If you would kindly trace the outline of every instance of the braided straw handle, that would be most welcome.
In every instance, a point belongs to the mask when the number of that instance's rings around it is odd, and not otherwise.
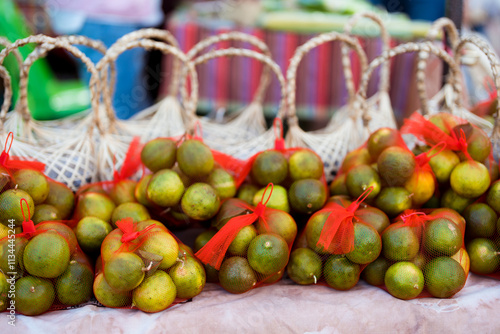
[[[173,47],[180,48],[177,40],[169,31],[153,28],[145,28],[127,34],[118,39],[110,48],[111,52],[122,45],[126,45],[133,41],[145,39],[153,40],[154,39],[172,45]],[[103,93],[102,95],[108,118],[112,120],[116,119],[112,104],[113,89],[115,85],[116,75],[112,71],[111,76],[114,80],[108,84],[103,84]],[[168,91],[168,95],[173,96],[177,95],[181,71],[181,62],[179,58],[175,57],[172,70],[172,79]],[[110,63],[116,66],[114,61]],[[103,69],[105,69],[107,65],[103,65]]]
[[[444,17],[434,21],[426,36],[426,40],[431,41],[435,40],[443,29],[445,30],[451,43],[452,52],[455,53],[460,39],[458,31],[454,23],[449,19]],[[421,112],[424,116],[429,114],[427,93],[426,94],[425,71],[429,54],[425,52],[419,52],[418,59],[416,76],[417,82],[417,91],[421,106]],[[448,83],[452,84],[452,80],[458,79],[450,76],[449,77]]]
[[[288,108],[289,110],[287,116],[289,125],[298,126],[298,119],[296,113],[296,75],[299,63],[306,54],[313,49],[324,43],[338,40],[344,43],[356,52],[360,60],[362,72],[364,72],[367,67],[367,58],[359,42],[354,38],[342,33],[331,32],[327,33],[321,34],[311,39],[296,49],[295,53],[291,59],[286,75],[288,84],[287,88],[288,100]],[[352,74],[350,78],[345,78],[347,83],[352,81]]]
[[[459,66],[447,52],[433,45],[429,42],[415,43],[411,43],[402,44],[390,50],[386,51],[372,61],[362,76],[360,87],[358,92],[360,107],[363,114],[363,119],[366,126],[370,120],[366,99],[367,89],[369,80],[374,70],[383,63],[398,55],[413,52],[423,52],[435,54],[448,64],[450,68],[450,75],[456,78],[460,72]],[[458,93],[455,96],[455,103],[459,108],[461,104],[460,99],[461,88],[457,81],[453,81],[454,90]]]
[[[374,13],[370,12],[364,12],[353,15],[344,27],[344,32],[350,36],[353,26],[362,18],[366,18],[370,19],[378,25],[380,29],[380,35],[382,43],[382,52],[386,51],[390,49],[390,36],[385,25],[380,17]],[[344,75],[346,78],[350,78],[350,80],[346,80],[346,84],[348,92],[350,98],[354,98],[355,94],[354,84],[352,78],[351,64],[349,54],[349,49],[345,47],[342,42],[341,46]],[[385,92],[389,92],[390,72],[390,63],[384,63],[381,70],[380,79],[379,91]]]
[[[40,34],[17,40],[17,41],[8,46],[0,52],[0,64],[3,64],[3,62],[7,56],[11,52],[25,45],[33,43],[38,44],[51,44],[55,47],[62,48],[66,50],[76,57],[81,59],[82,62],[86,65],[87,69],[91,74],[91,79],[89,84],[91,96],[91,105],[94,112],[94,120],[97,126],[100,127],[100,123],[98,113],[100,84],[97,72],[93,62],[88,57],[75,47],[69,44],[67,40],[63,38],[54,38]],[[44,48],[38,48],[33,51],[35,54],[44,50]],[[90,126],[89,131],[93,130]],[[26,92],[27,88],[23,91]],[[22,90],[20,90],[21,95]]]
[[[255,59],[264,64],[272,70],[276,76],[279,82],[281,90],[281,98],[279,108],[276,117],[283,119],[286,112],[286,85],[284,77],[278,64],[277,64],[269,57],[261,53],[247,49],[227,48],[228,49],[214,50],[196,58],[192,62],[194,66],[204,63],[211,59],[228,56],[246,57]],[[197,119],[194,107],[191,112],[187,112],[188,120],[189,118],[191,124],[196,124]],[[185,85],[186,76],[183,74],[181,85],[183,88]],[[181,89],[184,101],[187,97],[184,95],[187,94],[186,89]]]
[[[3,132],[3,126],[9,110],[12,97],[11,77],[10,76],[8,72],[4,67],[0,65],[0,77],[2,78],[4,87],[4,91],[3,98],[4,98],[0,112],[0,133]]]
[[[265,55],[272,59],[272,55],[266,43],[265,43],[260,39],[252,35],[240,32],[234,31],[232,32],[224,33],[209,37],[199,42],[191,48],[187,54],[189,60],[191,60],[204,49],[220,42],[232,40],[233,41],[237,41],[246,42],[258,48]],[[258,103],[262,103],[264,99],[267,88],[269,86],[271,77],[270,68],[264,67],[259,85],[255,94],[253,101]]]
[[[195,110],[198,99],[198,83],[196,71],[192,63],[188,60],[186,55],[178,48],[164,43],[165,42],[159,42],[148,39],[140,39],[136,40],[132,40],[126,44],[121,43],[109,48],[104,57],[99,62],[96,67],[99,72],[110,62],[114,62],[120,54],[126,51],[137,47],[141,47],[147,50],[155,49],[172,55],[187,65],[187,70],[189,72],[193,89],[192,89],[190,98],[188,99],[187,108],[186,107],[188,114],[195,114]],[[113,112],[113,117],[109,117],[111,130],[114,131],[114,127],[116,119]],[[99,128],[99,130],[103,134],[105,129]]]
[[[56,44],[50,43],[44,43],[36,48],[25,60],[20,72],[20,86],[19,107],[15,109],[20,112],[25,121],[31,121],[31,115],[29,111],[28,100],[28,95],[27,91],[28,87],[28,79],[29,71],[34,62],[40,58],[44,57],[50,51],[58,47]],[[104,44],[100,41],[90,39],[84,36],[79,36],[73,35],[71,36],[62,36],[55,38],[58,40],[62,40],[72,45],[83,45],[95,49],[105,55],[107,49]],[[114,64],[112,64],[111,69],[112,74],[115,71]],[[107,71],[105,71],[103,76],[107,76]],[[110,80],[114,80],[113,75]]]
[[[23,62],[23,58],[18,49],[15,49],[13,52],[19,67],[20,69],[21,67]],[[0,45],[5,46],[7,46],[11,44],[11,43],[7,38],[0,36]]]
[[[495,118],[495,122],[491,137],[492,142],[495,154],[499,157],[500,149],[500,120],[499,122],[500,114],[500,91],[499,60],[494,52],[486,42],[479,38],[475,36],[466,36],[461,39],[456,48],[455,58],[457,62],[460,56],[460,51],[466,44],[470,43],[474,45],[480,49],[487,57],[490,63],[492,73],[495,85],[497,96],[497,101]]]

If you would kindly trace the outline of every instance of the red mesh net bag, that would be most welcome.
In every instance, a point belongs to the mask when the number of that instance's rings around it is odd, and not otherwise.
[[[356,285],[363,269],[370,263],[377,259],[382,249],[382,244],[380,236],[370,217],[378,213],[371,211],[367,206],[359,207],[374,189],[370,186],[359,198],[352,202],[344,199],[337,199],[326,204],[325,207],[311,216],[301,236],[301,241],[292,252],[287,270],[288,276],[295,282],[302,285],[321,284],[340,290],[349,290]],[[385,223],[377,226],[379,229],[388,224],[388,219],[385,215]]]
[[[148,208],[153,217],[164,222],[170,229],[185,228],[197,222],[206,222],[217,214],[222,199],[234,197],[238,188],[245,179],[246,162],[211,149],[202,142],[201,127],[199,123],[193,136],[186,134],[178,138],[156,138],[145,145],[141,153],[141,160],[148,169],[148,173],[139,181],[135,190],[136,198],[138,202]]]
[[[287,213],[283,211],[266,207],[273,192],[273,185],[269,184],[256,208],[239,199],[230,199],[226,200],[214,223],[216,230],[211,237],[195,248],[200,248],[195,255],[204,264],[211,282],[217,282],[227,291],[234,294],[243,293],[258,286],[274,283],[282,278],[289,258],[289,254],[297,233],[297,227],[293,218]]]
[[[206,281],[206,276],[203,266],[193,257],[189,248],[178,241],[163,224],[156,221],[147,220],[137,223],[130,218],[126,218],[116,222],[118,228],[109,233],[103,242],[101,248],[101,256],[96,265],[96,275],[93,287],[95,298],[104,306],[114,308],[133,308],[150,313],[162,311],[177,303],[194,297],[202,291]]]
[[[239,191],[237,197],[252,205],[257,206],[267,185],[272,182],[274,186],[272,195],[266,206],[296,215],[310,215],[323,207],[329,197],[329,193],[325,178],[323,161],[314,151],[304,148],[285,148],[281,118],[275,118],[274,122],[275,142],[274,148],[256,154],[249,158],[246,165],[245,174],[246,179]]]
[[[464,244],[465,221],[455,210],[444,208],[431,210],[407,210],[390,225],[382,234],[383,249],[380,257],[365,268],[362,275],[363,279],[370,284],[382,287],[395,297],[402,299],[411,299],[419,297],[427,297],[448,298],[453,296],[461,290],[465,285],[469,270],[469,258]]]
[[[61,222],[49,221],[34,225],[33,221],[29,219],[30,209],[27,200],[23,198],[20,202],[21,212],[26,214],[26,219],[22,220],[22,233],[14,234],[15,222],[13,218],[9,222],[9,235],[0,240],[0,280],[3,286],[7,286],[6,294],[0,294],[0,310],[32,316],[41,314],[53,310],[64,309],[86,304],[91,299],[94,274],[92,266],[88,258],[79,248],[76,237],[71,228]]]

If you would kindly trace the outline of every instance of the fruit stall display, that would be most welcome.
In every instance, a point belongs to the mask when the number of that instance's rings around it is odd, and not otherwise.
[[[11,132],[13,116],[21,107],[8,115],[10,75],[0,66],[0,74],[6,84],[1,133],[4,146],[0,159],[0,310],[9,312],[10,304],[29,327],[38,314],[40,319],[96,307],[102,312],[126,312],[132,319],[143,312],[153,319],[176,316],[202,308],[219,308],[219,300],[236,303],[234,309],[220,312],[241,312],[240,305],[255,307],[252,297],[259,301],[259,315],[248,314],[268,324],[262,308],[275,311],[287,303],[296,311],[308,308],[303,296],[319,294],[329,310],[356,302],[363,313],[382,300],[403,313],[422,303],[436,308],[466,299],[480,286],[498,301],[498,282],[477,275],[499,278],[500,200],[499,168],[495,158],[497,127],[489,134],[466,112],[461,118],[449,110],[422,116],[418,111],[406,120],[401,129],[373,125],[366,97],[367,84],[374,69],[396,55],[416,51],[433,53],[449,63],[454,78],[459,70],[454,58],[430,43],[411,43],[388,50],[367,65],[353,106],[360,112],[347,115],[356,134],[342,148],[341,160],[334,163],[309,143],[307,131],[300,138],[309,145],[286,147],[295,140],[287,141],[282,124],[297,122],[295,113],[287,113],[292,88],[269,56],[250,50],[220,49],[195,59],[166,42],[152,41],[156,31],[143,32],[125,37],[98,65],[87,64],[94,77],[91,86],[95,108],[89,116],[51,124],[26,123],[33,127]],[[248,157],[242,160],[214,149],[203,138],[203,123],[188,115],[197,104],[195,62],[202,63],[206,58],[236,55],[259,59],[277,75],[283,97],[279,115],[271,127],[254,139],[235,138],[227,146],[245,149]],[[136,46],[161,49],[176,55],[183,72],[180,108],[172,108],[188,131],[180,136],[147,138],[128,131],[133,121],[118,121],[106,116],[111,89],[102,89],[103,99],[98,94],[101,84],[108,83],[107,70],[121,51]],[[112,160],[112,170],[94,171],[102,179],[80,178],[77,184],[65,176],[52,178],[47,168],[51,156],[41,146],[56,148],[62,144],[31,140],[25,132],[78,126],[92,141],[95,167],[109,168],[110,162],[101,163],[115,143],[120,156]],[[26,42],[50,43],[51,39],[29,39],[9,45],[0,55],[0,59]],[[347,36],[333,33],[312,41],[339,39],[353,46],[357,43]],[[26,146],[46,154],[44,164],[26,156]],[[70,164],[59,175],[73,172],[84,175],[79,164]],[[60,38],[55,44],[74,51],[69,39]],[[316,132],[314,138],[332,139],[329,132]],[[141,126],[158,119],[147,117]],[[40,54],[51,47],[41,44]],[[465,37],[460,43],[477,42]],[[457,81],[449,82],[458,93]],[[497,59],[489,57],[495,69]],[[59,156],[68,160],[77,156]],[[424,320],[433,318],[425,312]]]

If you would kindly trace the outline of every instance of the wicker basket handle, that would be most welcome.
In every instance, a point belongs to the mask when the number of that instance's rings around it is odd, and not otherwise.
[[[18,40],[8,46],[0,52],[0,64],[2,64],[6,57],[15,50],[25,45],[34,43],[35,44],[47,44],[55,46],[53,47],[63,48],[82,61],[86,66],[88,71],[90,72],[92,76],[89,84],[91,96],[91,106],[93,110],[93,115],[96,124],[99,128],[100,124],[98,113],[100,84],[95,65],[88,57],[75,47],[69,44],[65,38],[55,38],[40,34],[21,39]],[[41,48],[36,48],[25,61],[29,64],[32,59],[37,59],[39,52],[44,52],[45,48],[50,47],[48,45]],[[27,89],[24,88],[20,89],[20,94],[27,91]],[[25,67],[24,63],[21,69],[21,73]],[[27,82],[27,80],[23,80],[23,82]],[[27,71],[26,74],[20,74],[23,75],[27,75]],[[91,130],[92,127],[88,128]]]
[[[272,59],[272,55],[266,43],[265,43],[260,39],[252,35],[236,31],[225,33],[209,37],[199,42],[190,49],[187,55],[190,60],[202,52],[202,50],[206,49],[215,44],[226,41],[237,41],[246,42],[256,47],[265,55]],[[253,101],[258,103],[262,103],[264,99],[267,88],[270,84],[271,74],[270,70],[266,65],[262,72],[260,83],[254,96]]]
[[[252,50],[235,48],[226,48],[228,49],[214,50],[196,58],[192,62],[194,66],[204,63],[211,59],[229,56],[246,57],[255,59],[264,64],[273,71],[280,84],[281,92],[281,98],[279,108],[276,117],[283,119],[286,113],[286,86],[285,79],[278,64],[275,63],[270,57]],[[195,109],[193,109],[191,113],[186,113],[189,119],[191,124],[195,124],[197,120]],[[183,98],[185,101],[187,92],[185,88],[185,75],[182,75],[181,92],[183,94]]]
[[[443,29],[446,32],[450,41],[452,51],[454,54],[459,41],[459,34],[454,22],[447,18],[440,18],[433,23],[426,36],[426,40],[431,41],[436,40]],[[420,52],[418,56],[417,71],[416,75],[417,83],[417,90],[421,106],[421,111],[423,115],[428,115],[429,113],[425,79],[426,78],[425,71],[429,54],[425,52]],[[451,85],[451,80],[457,80],[449,76],[449,82]]]
[[[137,47],[141,47],[147,50],[155,49],[167,54],[171,54],[174,56],[186,65],[192,81],[193,89],[190,98],[185,101],[186,107],[188,114],[194,114],[198,98],[198,82],[196,72],[194,67],[185,54],[178,48],[163,42],[159,42],[148,39],[136,39],[124,44],[125,43],[116,44],[110,48],[108,50],[106,54],[96,66],[99,72],[106,67],[109,62],[114,62],[120,54],[126,51]],[[116,118],[113,112],[109,117],[109,123],[112,130],[115,124]],[[108,129],[99,129],[102,133]]]
[[[17,62],[19,69],[21,68],[23,62],[23,58],[21,54],[18,49],[14,49],[13,52]],[[0,45],[5,46],[5,47],[13,43],[6,38],[1,36],[0,37]]]
[[[25,122],[31,121],[31,116],[28,104],[28,95],[27,91],[28,87],[28,74],[30,69],[34,62],[40,58],[45,57],[48,52],[58,47],[56,44],[50,43],[44,43],[44,44],[37,46],[35,50],[25,60],[20,72],[20,88],[19,105],[16,109],[22,116]],[[56,39],[58,40],[62,40],[72,45],[82,45],[96,50],[105,55],[107,49],[101,41],[90,39],[84,36],[70,35],[72,36],[61,36]],[[111,73],[114,73],[114,64],[111,65]],[[113,75],[111,75],[111,80],[114,81]],[[102,75],[107,76],[107,71]],[[106,82],[107,78],[103,81]]]
[[[384,23],[380,16],[371,12],[364,12],[353,15],[344,27],[344,32],[347,34],[351,34],[352,29],[359,20],[366,17],[376,23],[380,30],[380,35],[382,43],[382,52],[386,51],[390,49],[390,36]],[[347,84],[348,93],[351,97],[355,95],[354,84],[352,81],[352,77],[351,64],[349,54],[349,49],[344,46],[344,43],[341,44],[342,55],[342,59],[344,74],[345,78],[351,78]],[[388,62],[383,64],[381,69],[379,91],[385,92],[389,92],[390,74],[390,63]]]
[[[369,66],[363,74],[358,94],[358,98],[357,102],[360,103],[360,107],[365,125],[366,127],[370,120],[366,100],[367,89],[369,80],[374,70],[385,62],[398,55],[414,52],[425,52],[434,54],[450,65],[450,74],[453,78],[457,78],[460,72],[459,66],[447,52],[433,45],[429,42],[417,43],[410,43],[402,44],[384,52],[383,54],[373,59]],[[452,83],[457,94],[455,94],[455,102],[457,106],[461,106],[460,97],[461,87],[457,81],[453,81]]]
[[[296,49],[294,56],[291,59],[286,75],[287,79],[288,109],[288,122],[290,126],[298,124],[298,119],[296,113],[296,73],[301,60],[308,52],[322,44],[333,41],[341,41],[356,52],[360,60],[362,73],[364,72],[367,66],[367,58],[361,46],[357,40],[345,34],[336,32],[327,33],[321,34],[311,39]],[[346,83],[352,82],[352,77],[346,77]],[[350,103],[354,101],[350,99]]]
[[[6,68],[0,65],[0,76],[2,79],[4,88],[3,101],[0,112],[0,133],[2,133],[4,129],[3,127],[10,107],[12,96],[11,78]]]

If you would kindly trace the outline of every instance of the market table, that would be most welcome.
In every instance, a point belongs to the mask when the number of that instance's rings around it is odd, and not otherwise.
[[[425,298],[403,301],[390,296],[387,292],[362,282],[350,291],[337,291],[324,286],[299,286],[286,279],[274,285],[258,288],[241,295],[233,295],[214,284],[208,284],[203,292],[191,301],[179,304],[161,313],[148,314],[135,310],[123,310],[103,308],[89,305],[78,309],[51,312],[35,317],[18,316],[14,333],[152,333],[307,333],[500,333],[500,318],[497,311],[500,306],[500,281],[470,274],[465,288],[451,299]],[[0,333],[12,333],[12,328],[2,321]]]

